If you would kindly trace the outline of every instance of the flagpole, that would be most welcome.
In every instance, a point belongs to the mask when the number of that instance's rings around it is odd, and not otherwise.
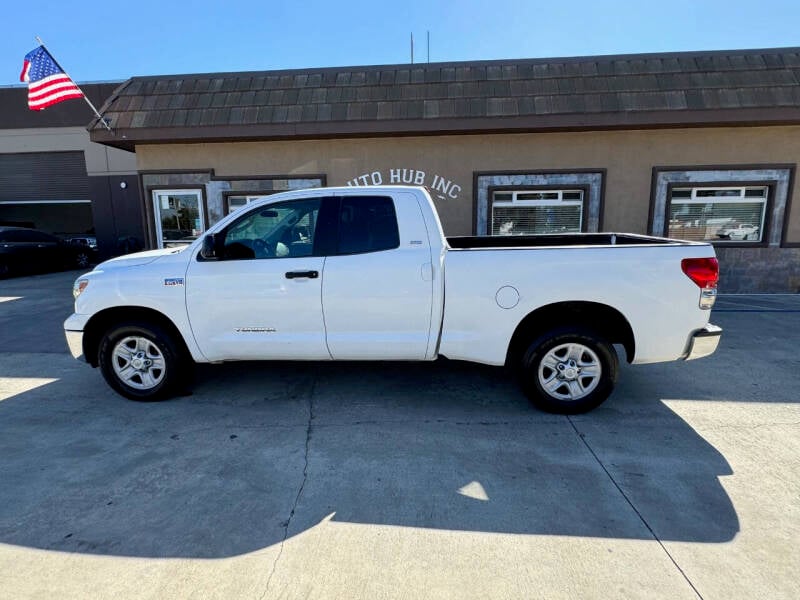
[[[83,97],[86,102],[103,125],[111,133],[112,129],[90,100],[77,84],[59,63],[49,51],[39,36],[35,36],[36,40],[50,57],[56,65],[73,83],[80,90]]]

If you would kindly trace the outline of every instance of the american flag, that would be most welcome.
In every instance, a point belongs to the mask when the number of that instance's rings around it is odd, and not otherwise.
[[[42,45],[25,55],[23,68],[19,81],[28,82],[29,86],[28,102],[30,110],[40,110],[67,99],[83,97],[83,94],[76,84],[66,75],[49,53]]]

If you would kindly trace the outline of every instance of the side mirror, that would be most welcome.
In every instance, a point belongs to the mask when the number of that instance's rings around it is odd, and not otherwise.
[[[200,250],[200,255],[203,259],[210,260],[215,260],[221,258],[221,253],[219,247],[219,242],[222,241],[218,239],[217,235],[213,234],[209,234],[203,237],[201,252]]]

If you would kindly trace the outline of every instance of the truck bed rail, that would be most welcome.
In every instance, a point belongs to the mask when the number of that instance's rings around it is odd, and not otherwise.
[[[665,238],[625,233],[582,233],[580,234],[555,234],[520,236],[511,235],[499,236],[459,236],[446,238],[447,242],[451,249],[521,248],[536,247],[569,246],[643,245],[666,244],[688,244],[692,242],[684,242]]]

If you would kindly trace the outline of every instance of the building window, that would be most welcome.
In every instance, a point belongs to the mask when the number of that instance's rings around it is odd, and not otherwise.
[[[555,190],[529,190],[495,191],[492,198],[490,235],[528,235],[579,232],[583,231],[584,191],[579,189],[557,189]]]
[[[780,247],[786,227],[794,165],[734,165],[718,167],[654,167],[650,209],[651,219],[649,230],[653,235],[700,241],[712,242],[720,246],[730,245]]]
[[[243,207],[252,202],[260,199],[266,196],[262,195],[256,196],[248,195],[242,195],[238,196],[227,196],[227,210],[228,214],[238,209]]]
[[[597,232],[602,230],[605,169],[577,169],[566,171],[547,171],[475,172],[474,177],[475,184],[473,188],[475,215],[474,233],[478,235],[520,235],[537,233],[559,233],[576,231]]]
[[[765,222],[769,187],[765,186],[746,187],[676,187],[671,190],[669,208],[668,237],[698,241],[729,242],[747,242],[758,243],[762,242]]]

